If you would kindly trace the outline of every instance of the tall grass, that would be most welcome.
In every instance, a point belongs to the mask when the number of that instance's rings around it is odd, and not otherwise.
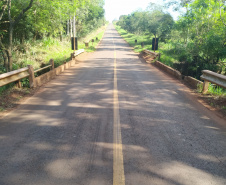
[[[211,82],[208,88],[208,93],[212,94],[210,95],[222,96],[226,96],[226,89],[218,86],[214,84],[211,84]]]
[[[63,41],[62,42],[57,38],[53,38],[49,37],[51,38],[45,38],[42,40],[35,41],[30,40],[14,48],[13,57],[13,61],[14,61],[13,65],[13,69],[16,70],[16,69],[25,67],[28,65],[32,65],[34,69],[37,69],[44,65],[42,64],[47,64],[52,57],[56,62],[56,66],[59,63],[63,63],[65,59],[64,55],[65,56],[69,57],[71,52],[70,47],[70,42],[69,42],[67,37],[64,37]]]

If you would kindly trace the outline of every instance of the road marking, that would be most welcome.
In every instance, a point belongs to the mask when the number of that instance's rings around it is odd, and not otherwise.
[[[114,110],[114,122],[113,135],[114,139],[113,154],[113,185],[125,185],[124,167],[123,162],[122,142],[121,135],[120,119],[119,110],[118,90],[117,83],[117,68],[116,55],[115,46],[113,38],[112,37],[114,48],[114,88],[113,92]]]

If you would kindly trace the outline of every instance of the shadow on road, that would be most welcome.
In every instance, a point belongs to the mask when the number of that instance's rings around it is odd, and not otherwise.
[[[215,125],[212,120],[197,109],[184,94],[183,86],[176,85],[172,79],[146,66],[137,59],[137,55],[132,52],[115,31],[113,36],[116,47],[112,48],[112,37],[107,34],[102,44],[97,50],[95,57],[86,60],[80,68],[71,68],[47,85],[42,92],[33,97],[18,109],[0,121],[0,184],[83,184],[112,184],[113,165],[113,96],[114,62],[113,51],[117,51],[117,68],[120,114],[126,184],[137,184],[148,185],[153,183],[164,185],[168,184],[181,185],[200,184],[209,184],[213,182],[220,184],[225,183],[226,168],[225,131]],[[111,56],[105,57],[99,54],[105,51],[112,52]]]

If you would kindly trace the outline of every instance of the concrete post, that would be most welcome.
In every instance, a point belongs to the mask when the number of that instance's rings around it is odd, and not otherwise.
[[[30,88],[35,88],[36,87],[36,83],[34,74],[34,70],[32,65],[28,65],[27,68],[28,66],[29,78],[29,82]]]
[[[203,84],[203,89],[202,93],[205,94],[207,93],[209,85],[209,82],[205,80]]]

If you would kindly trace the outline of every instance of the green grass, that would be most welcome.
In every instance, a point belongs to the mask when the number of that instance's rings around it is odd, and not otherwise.
[[[219,96],[226,97],[226,89],[211,83],[210,82],[208,89],[208,94],[215,96]],[[203,84],[198,84],[197,88],[197,92],[200,93],[202,93],[203,88]]]
[[[208,88],[208,93],[212,95],[219,96],[225,96],[226,98],[226,89],[215,85],[210,83],[209,87]]]
[[[72,51],[70,49],[70,42],[69,42],[67,37],[64,37],[63,41],[62,42],[57,38],[48,38],[41,41],[37,41],[33,42],[34,41],[28,41],[23,44],[22,43],[19,47],[21,48],[15,48],[16,52],[13,53],[13,59],[14,63],[13,64],[13,68],[14,70],[25,67],[28,65],[32,65],[34,69],[38,69],[43,65],[48,64],[50,59],[53,58],[55,62],[56,67],[64,62],[66,58],[69,58]],[[23,52],[19,51],[22,50]]]
[[[56,61],[56,65],[59,63],[63,63],[64,59],[65,61],[65,56],[70,56],[71,51],[70,50],[70,44],[67,37],[64,37],[63,41],[62,42],[57,38],[47,38],[43,40],[39,41],[28,41],[23,44],[20,45],[13,49],[17,52],[13,52],[13,62],[14,60],[13,66],[13,70],[25,67],[28,65],[32,65],[34,69],[36,69],[40,68],[40,66],[44,64],[48,64],[49,60],[52,58]]]
[[[129,45],[133,47],[135,52],[139,52],[138,53],[146,49],[151,51],[152,49],[152,40],[153,36],[148,35],[150,34],[142,35],[138,35],[130,33],[123,29],[119,26],[115,25],[116,30],[117,30],[122,37],[129,43]],[[173,47],[171,43],[166,44],[166,43],[159,42],[159,49],[155,52],[160,53],[161,53],[161,56],[160,61],[165,64],[171,67],[174,65],[172,64],[176,62],[175,56],[171,54],[170,55],[171,51],[170,51]],[[144,42],[144,48],[142,48],[141,43]],[[137,44],[136,45],[135,40],[137,40]]]
[[[134,51],[136,52],[140,52],[144,49],[150,49],[151,47],[152,40],[151,39],[149,36],[141,35],[137,35],[130,33],[127,32],[127,31],[123,29],[119,26],[115,25],[116,30],[117,30],[122,37],[127,41],[125,42],[128,42],[130,46],[134,47]],[[141,47],[141,43],[144,42],[144,48]],[[137,44],[136,45],[135,40],[137,40]]]
[[[79,48],[77,49],[85,49],[86,52],[93,52],[95,51],[98,44],[102,38],[105,32],[107,26],[107,25],[100,28],[96,31],[89,34],[87,37],[80,39],[79,44]],[[85,42],[89,42],[89,47],[87,48],[86,49]],[[92,39],[94,39],[94,42],[92,42]],[[98,38],[97,40],[95,39]]]

